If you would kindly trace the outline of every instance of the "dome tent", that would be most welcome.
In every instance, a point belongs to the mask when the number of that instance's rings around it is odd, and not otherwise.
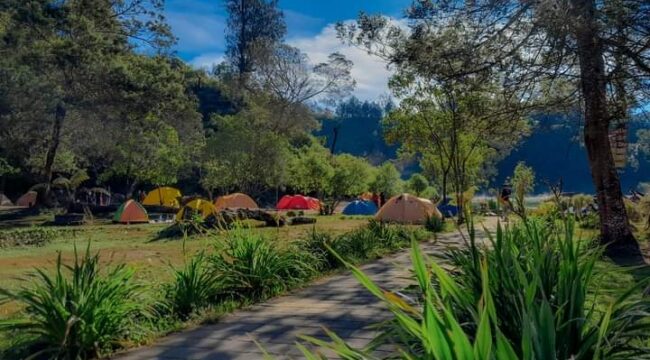
[[[279,210],[316,210],[320,209],[320,200],[310,197],[301,195],[290,196],[292,195],[286,195],[281,198],[276,207]]]
[[[381,208],[376,215],[376,219],[383,222],[391,222],[407,224],[423,224],[428,217],[435,216],[442,219],[442,216],[431,201],[424,199],[406,193],[395,196],[388,200]]]
[[[260,207],[257,204],[252,198],[245,194],[241,193],[234,193],[229,195],[225,195],[218,198],[217,199],[214,204],[217,210],[222,210],[227,208],[232,209],[242,208],[249,209],[256,209]]]
[[[178,189],[170,187],[159,187],[149,192],[146,196],[142,203],[143,205],[152,206],[160,206],[174,208],[179,208],[180,204],[179,200],[182,196],[181,192]]]
[[[18,206],[25,207],[32,207],[36,205],[38,194],[36,191],[29,191],[24,194],[16,201],[16,205]]]
[[[378,210],[376,206],[373,202],[366,200],[356,200],[351,202],[344,208],[342,213],[345,215],[374,215]]]
[[[217,211],[214,205],[210,201],[202,199],[196,199],[191,201],[181,208],[176,215],[176,221],[181,221],[191,219],[192,215],[196,214],[200,215],[203,220],[209,216],[216,213]]]
[[[14,205],[8,197],[7,197],[2,193],[0,193],[0,206],[12,206]]]
[[[148,215],[144,207],[137,202],[133,200],[128,200],[120,206],[115,214],[113,218],[113,222],[118,223],[126,224],[139,223],[148,223],[149,219]]]

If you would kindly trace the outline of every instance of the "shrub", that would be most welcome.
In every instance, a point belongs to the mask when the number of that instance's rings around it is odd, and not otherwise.
[[[429,216],[426,220],[424,225],[426,230],[432,232],[437,233],[443,231],[445,223],[444,220],[438,217],[434,216]]]
[[[306,252],[313,255],[316,261],[315,266],[319,271],[327,271],[341,266],[342,264],[332,253],[329,249],[333,246],[335,239],[330,233],[324,232],[319,232],[314,228],[306,239],[298,243],[301,249]]]
[[[420,228],[411,228],[404,226],[387,224],[374,220],[370,220],[367,226],[351,231],[340,236],[333,242],[332,248],[336,253],[353,262],[358,262],[376,258],[386,253],[391,252],[407,247],[411,239],[414,238],[418,241],[423,239],[429,236]]]
[[[286,213],[287,217],[295,217],[297,215],[295,211],[291,210],[290,211],[286,211],[288,212]]]
[[[188,318],[192,313],[208,305],[214,298],[218,290],[218,284],[215,277],[209,269],[205,254],[201,252],[187,261],[182,269],[173,269],[173,281],[165,286],[165,297],[168,305],[175,315],[184,320]]]
[[[209,258],[210,266],[219,284],[218,296],[223,299],[235,299],[258,300],[277,295],[287,290],[292,286],[302,282],[313,276],[316,270],[314,266],[315,261],[313,255],[306,253],[296,246],[281,247],[276,243],[259,234],[243,228],[236,228],[229,232],[225,241],[225,245]]]
[[[109,349],[119,340],[124,338],[131,326],[130,318],[144,314],[144,310],[137,298],[140,288],[132,282],[133,271],[122,265],[112,268],[102,275],[98,255],[91,255],[87,248],[85,254],[79,258],[76,251],[73,266],[63,265],[60,253],[57,259],[54,275],[50,275],[43,270],[37,270],[29,283],[35,284],[29,288],[23,288],[15,292],[4,289],[0,290],[0,295],[23,305],[25,310],[18,319],[1,321],[0,329],[32,334],[34,339],[28,343],[31,353],[54,358],[63,358],[72,359],[94,357],[100,357],[103,351]]]

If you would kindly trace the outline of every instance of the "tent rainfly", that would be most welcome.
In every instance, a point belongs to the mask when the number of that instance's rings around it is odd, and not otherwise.
[[[257,204],[252,198],[245,194],[241,193],[233,193],[233,194],[222,196],[217,199],[214,204],[216,209],[218,210],[243,208],[248,209],[256,209],[260,207]]]
[[[176,215],[176,221],[181,221],[190,219],[194,214],[199,214],[204,221],[208,216],[218,213],[215,207],[210,201],[202,199],[196,199],[191,201],[181,208]]]
[[[133,200],[128,200],[120,206],[114,216],[113,222],[118,223],[126,224],[141,223],[148,223],[149,219],[148,215],[144,207],[137,202]]]
[[[153,190],[148,193],[143,201],[142,205],[153,206],[160,206],[174,208],[179,208],[180,204],[179,200],[182,196],[181,192],[178,189],[170,187],[160,187]]]
[[[310,197],[301,195],[290,196],[292,195],[284,195],[280,200],[276,206],[277,210],[316,210],[320,209],[320,200]]]
[[[342,213],[345,215],[374,215],[378,210],[376,206],[372,201],[364,200],[356,200],[351,202],[344,208]]]
[[[18,206],[25,207],[32,207],[36,205],[37,197],[38,195],[36,191],[29,191],[24,194],[16,201],[16,205]]]
[[[383,222],[390,222],[408,224],[423,224],[428,217],[435,216],[442,219],[442,215],[431,201],[426,199],[420,198],[406,193],[395,196],[388,200],[381,208],[376,215],[376,219]]]

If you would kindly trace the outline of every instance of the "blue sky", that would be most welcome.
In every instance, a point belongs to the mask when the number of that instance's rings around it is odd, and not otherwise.
[[[396,18],[400,18],[405,8],[411,0],[280,0],[280,7],[284,12],[288,30],[286,41],[305,52],[313,62],[324,61],[328,54],[335,51],[341,52],[355,63],[352,75],[358,81],[355,95],[363,99],[374,99],[383,94],[387,94],[386,82],[389,72],[383,63],[359,50],[343,46],[335,37],[333,26],[338,21],[354,19],[359,12],[380,13]],[[166,0],[166,17],[178,39],[175,49],[180,57],[197,67],[208,67],[222,60],[225,46],[224,33],[226,15],[222,0]]]

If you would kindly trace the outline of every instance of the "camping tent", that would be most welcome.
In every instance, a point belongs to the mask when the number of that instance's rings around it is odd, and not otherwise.
[[[393,197],[386,202],[377,213],[376,218],[378,221],[389,222],[419,224],[424,223],[428,217],[435,216],[441,218],[443,217],[431,201],[408,194],[402,194]]]
[[[135,223],[147,223],[149,219],[148,215],[145,209],[137,202],[133,200],[128,200],[120,206],[115,214],[113,218],[113,222],[126,224]]]
[[[154,206],[161,206],[175,208],[179,208],[180,206],[179,200],[182,196],[180,191],[178,189],[170,187],[160,187],[153,190],[148,193],[142,203],[143,205]]]
[[[454,205],[450,204],[450,199],[446,198],[448,199],[443,199],[443,200],[437,207],[440,212],[446,217],[453,217],[457,215],[458,213],[458,207]]]
[[[37,200],[37,195],[38,195],[36,191],[29,191],[24,194],[16,201],[16,205],[18,206],[25,207],[31,207],[35,205]]]
[[[320,209],[320,200],[310,197],[301,195],[290,196],[292,195],[286,195],[281,198],[276,207],[279,210],[316,210]]]
[[[210,201],[202,199],[196,199],[191,201],[181,208],[176,215],[176,220],[179,221],[185,220],[191,218],[192,214],[199,214],[203,220],[210,215],[215,214],[217,211],[214,205]]]
[[[5,196],[4,194],[0,193],[0,206],[13,206],[13,204],[10,199]]]
[[[232,209],[240,208],[251,209],[256,209],[260,207],[257,204],[252,198],[245,194],[241,193],[236,193],[227,195],[217,198],[214,205],[217,210],[222,210],[227,208]]]
[[[373,202],[365,200],[356,200],[349,203],[343,210],[343,215],[374,215],[378,210],[376,206]]]

